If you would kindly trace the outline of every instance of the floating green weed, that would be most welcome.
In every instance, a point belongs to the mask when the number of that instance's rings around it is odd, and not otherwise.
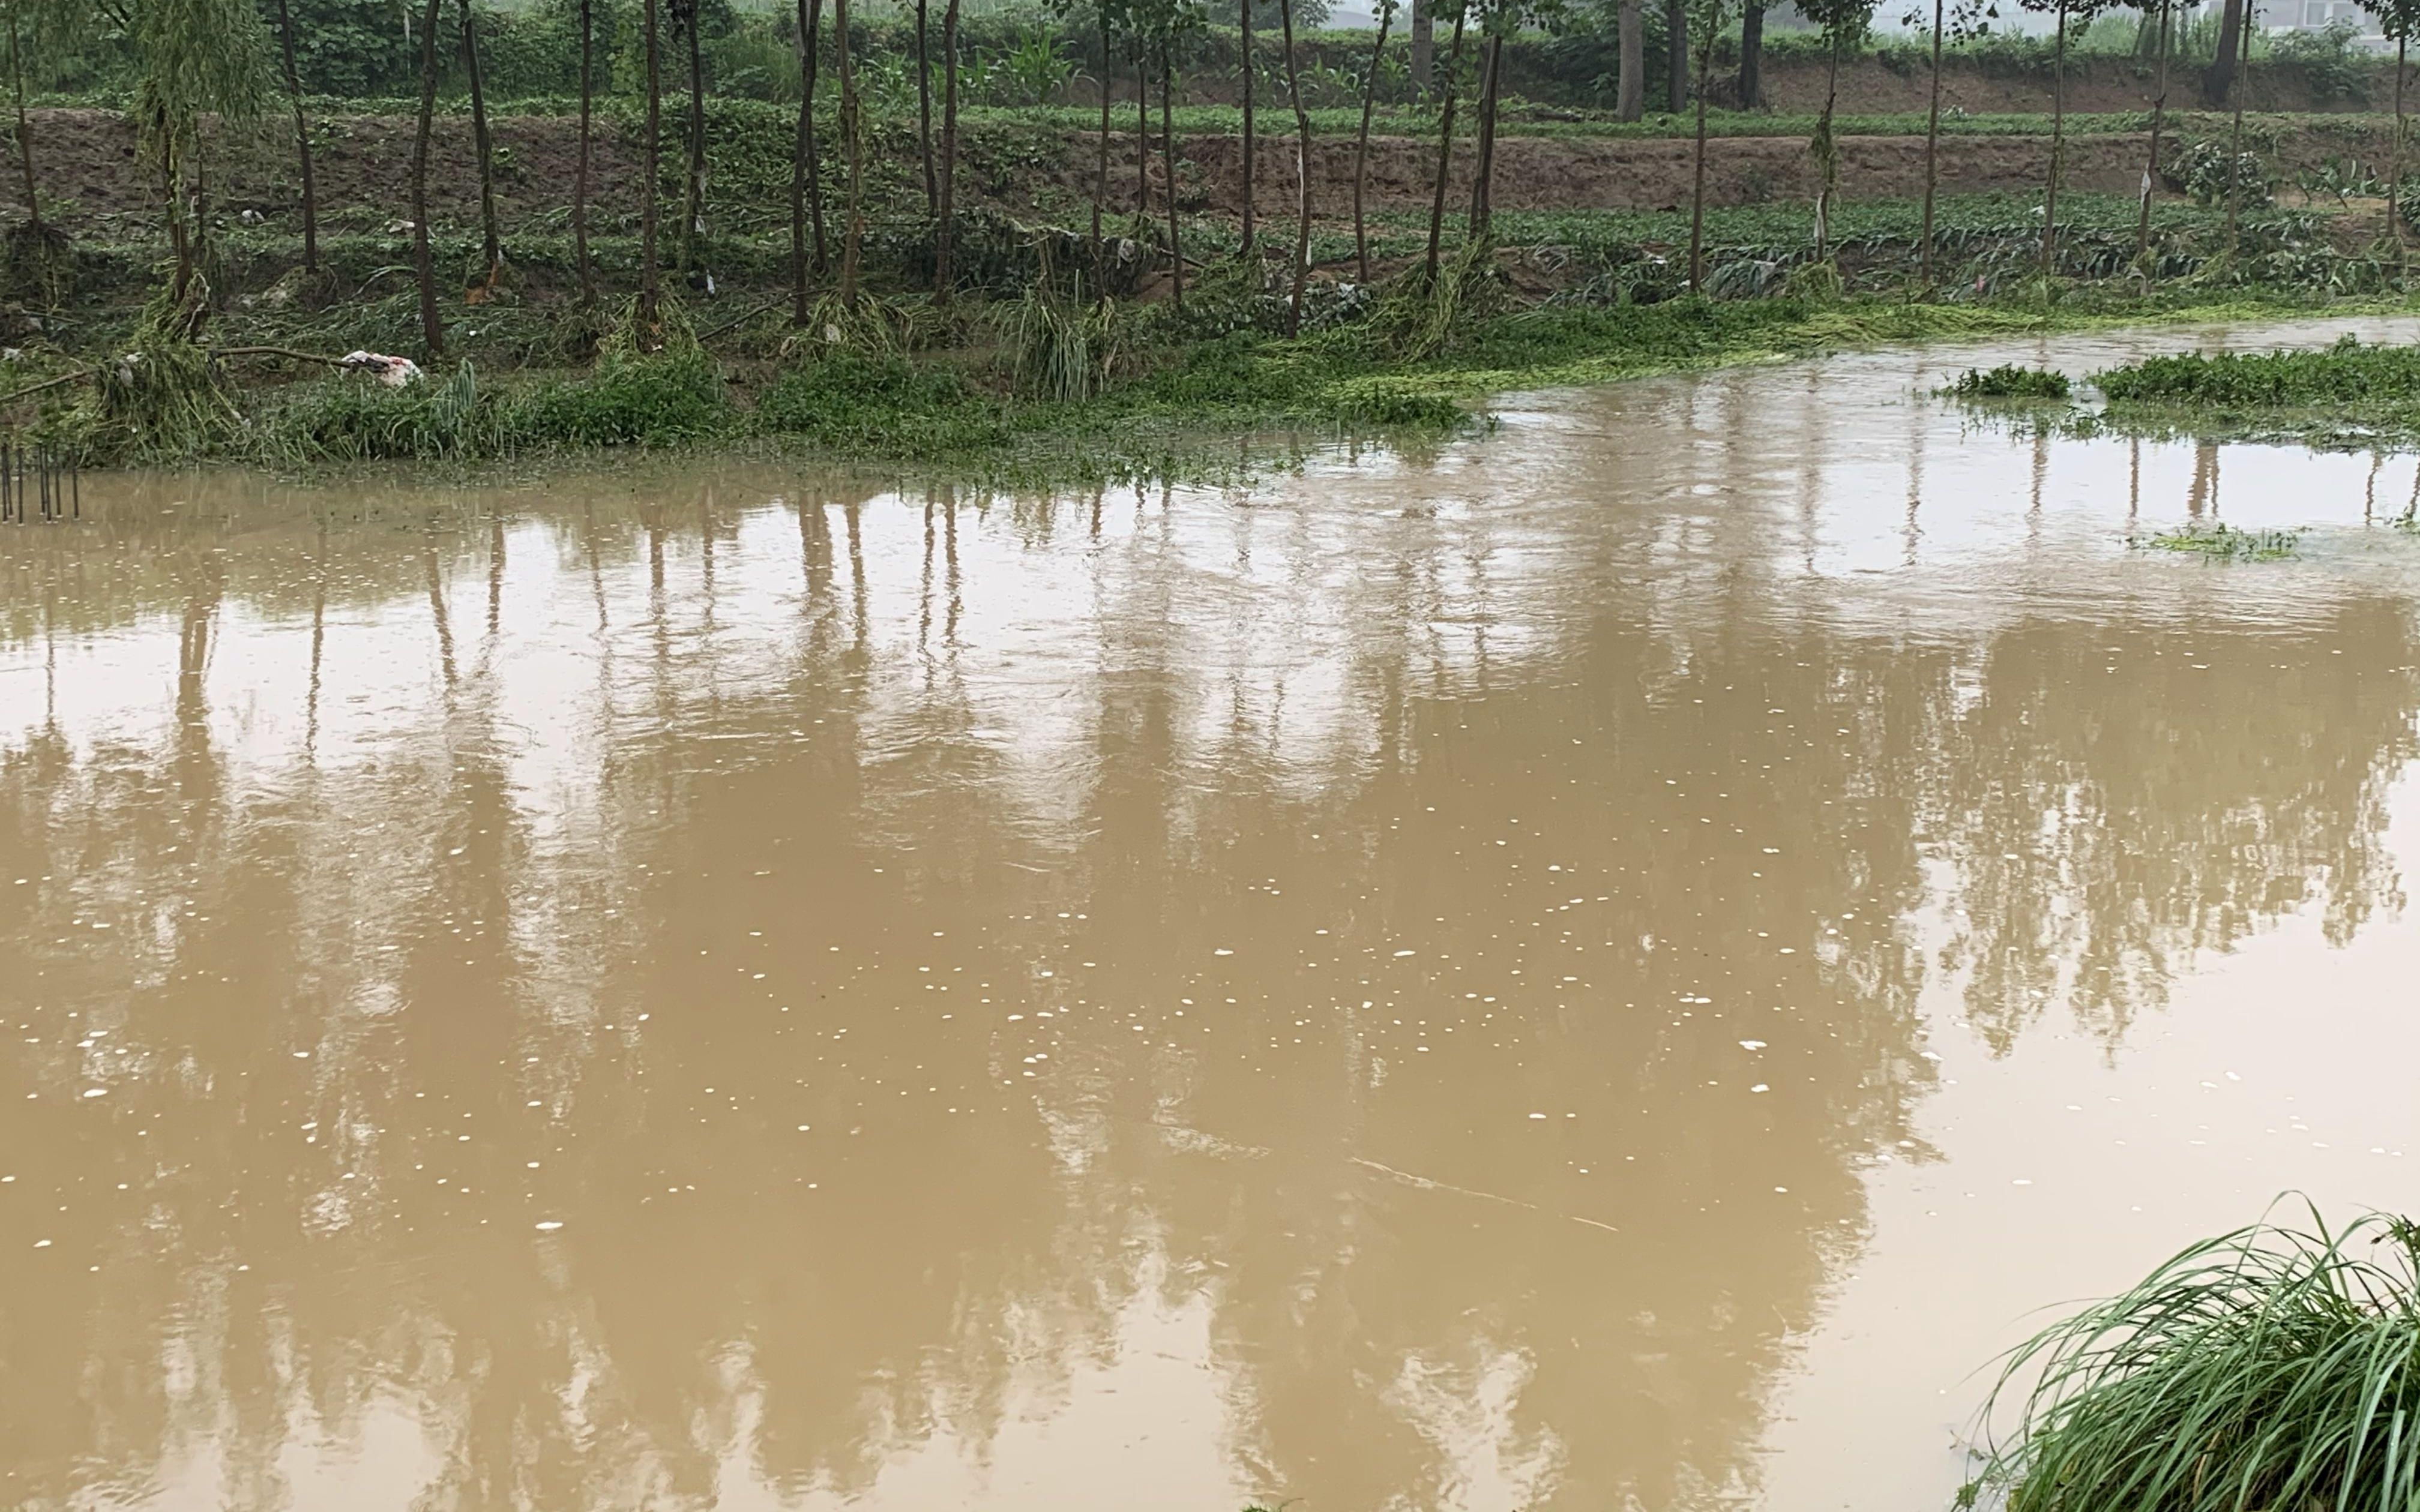
[[[1969,369],[1944,392],[1963,399],[2031,399],[2066,400],[2071,394],[2071,380],[2063,374],[2052,370],[2030,368],[2016,364],[2004,364],[1986,370]]]
[[[2024,1379],[2015,1438],[1996,1449],[1962,1501],[1996,1491],[2010,1512],[2247,1512],[2251,1509],[2407,1509],[2420,1499],[2420,1230],[2408,1219],[2372,1213],[2332,1231],[2314,1210],[2308,1230],[2262,1224],[2191,1246],[2122,1294],[2054,1324],[2008,1358],[1993,1402]]]
[[[2146,544],[2153,549],[2190,553],[2218,560],[2243,562],[2275,561],[2294,556],[2299,543],[2300,531],[2242,531],[2223,523],[2195,524],[2151,535]]]
[[[2420,347],[2364,344],[2349,334],[2328,348],[2262,353],[2182,354],[2151,358],[2096,375],[2094,381],[2114,404],[2186,405],[2233,410],[2337,404],[2420,406]]]

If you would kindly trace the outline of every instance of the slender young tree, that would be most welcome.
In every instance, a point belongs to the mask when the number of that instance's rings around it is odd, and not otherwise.
[[[641,271],[638,315],[640,345],[652,350],[661,326],[659,250],[659,207],[660,196],[660,32],[659,0],[642,0],[645,104],[641,235]]]
[[[276,0],[284,75],[295,130],[301,180],[304,273],[316,276],[318,270],[314,160],[297,63],[289,0]],[[24,119],[22,74],[17,74],[20,143],[23,142]],[[39,224],[39,210],[33,205],[30,156],[26,159],[29,211],[37,227]],[[13,66],[17,50],[17,32],[12,15],[10,37]]]
[[[2156,66],[2149,144],[2141,181],[2136,261],[2147,282],[2150,276],[2149,241],[2152,203],[2160,169],[2165,106],[2168,95],[2171,46],[2171,0],[2144,0],[2150,13],[2146,16],[2147,24],[2156,29]]]
[[[1284,62],[1289,96],[1295,120],[1297,168],[1296,226],[1286,335],[1293,337],[1299,333],[1310,265],[1309,255],[1311,222],[1310,174],[1312,143],[1311,124],[1299,86],[1292,0],[1279,0]]]
[[[1148,192],[1150,83],[1148,73],[1149,42],[1145,27],[1138,21],[1134,35],[1134,58],[1137,98],[1136,136],[1136,216],[1139,222],[1149,217],[1151,208]]]
[[[1417,98],[1423,101],[1429,100],[1434,85],[1434,0],[1409,0],[1410,10],[1408,23],[1410,82]]]
[[[848,0],[833,0],[834,29],[841,86],[841,124],[846,176],[840,293],[845,308],[856,308],[863,234],[862,201],[862,134],[848,15]]]
[[[1700,29],[1698,51],[1698,73],[1689,270],[1690,290],[1693,294],[1703,293],[1703,218],[1706,194],[1707,84],[1714,40],[1726,19],[1726,0],[1695,0]]]
[[[1091,237],[1096,297],[1106,304],[1109,298],[1106,239],[1103,227],[1104,208],[1109,190],[1109,164],[1111,126],[1111,98],[1110,72],[1113,57],[1111,0],[1100,0],[1096,8],[1101,66],[1099,84],[1099,123],[1094,190],[1092,198]]]
[[[801,99],[796,122],[790,193],[790,267],[793,326],[804,328],[810,321],[809,265],[807,213],[809,166],[813,153],[812,80],[816,41],[814,17],[810,16],[809,0],[797,0],[797,20],[801,91]]]
[[[813,268],[817,277],[827,273],[830,265],[828,239],[824,215],[819,142],[815,111],[821,49],[822,0],[799,0],[801,90],[798,151],[801,159],[804,176],[803,192],[808,221],[812,230]]]
[[[1169,230],[1172,301],[1178,311],[1183,309],[1185,268],[1181,243],[1177,161],[1172,122],[1173,66],[1173,24],[1162,32],[1159,43],[1163,166],[1165,174],[1165,197]]]
[[[1440,113],[1438,159],[1435,177],[1423,271],[1423,288],[1435,288],[1440,264],[1443,213],[1450,172],[1454,118],[1459,93],[1459,68],[1467,18],[1467,0],[1446,0],[1452,5],[1453,23],[1442,79],[1443,101]]]
[[[253,0],[151,0],[134,11],[131,37],[139,66],[135,105],[143,145],[162,188],[174,256],[172,297],[188,306],[187,331],[196,332],[207,315],[206,285],[197,281],[206,255],[207,215],[199,203],[208,185],[200,124],[206,113],[225,120],[256,116],[271,92],[270,45]],[[189,193],[197,203],[189,226],[185,201]]]
[[[704,102],[705,85],[702,62],[702,8],[699,0],[668,0],[675,32],[685,39],[689,80],[689,106],[685,135],[685,165],[682,219],[676,245],[676,266],[683,278],[690,277],[693,266],[703,260],[696,243],[704,229],[703,218],[708,173]]]
[[[1466,223],[1466,238],[1474,241],[1486,237],[1491,217],[1492,165],[1502,44],[1501,7],[1491,7],[1484,16],[1481,84],[1477,105],[1477,135],[1469,212]]]
[[[1353,195],[1357,280],[1365,285],[1372,280],[1363,205],[1367,174],[1368,148],[1379,73],[1391,23],[1400,7],[1400,0],[1380,0],[1377,29],[1368,74],[1364,82],[1362,109],[1357,135],[1354,166]]]
[[[460,50],[466,68],[473,112],[474,146],[478,162],[485,291],[492,293],[501,276],[503,261],[493,177],[493,148],[485,104],[484,84],[472,0],[460,0],[458,10]]]
[[[414,269],[418,289],[423,342],[427,355],[432,359],[443,353],[443,330],[437,301],[428,225],[427,185],[433,111],[437,80],[437,40],[441,21],[441,0],[427,0],[422,33],[422,90],[415,129],[415,142],[411,185],[413,234]]]
[[[2230,132],[2225,239],[2226,250],[2230,260],[2238,250],[2242,194],[2242,142],[2245,98],[2249,88],[2249,63],[2252,38],[2256,27],[2257,0],[2242,0],[2243,12],[2239,29],[2238,56],[2233,72],[2232,125]]]
[[[1253,248],[1256,229],[1254,184],[1257,150],[1255,121],[1255,52],[1253,44],[1252,18],[1254,0],[1238,0],[1242,124],[1241,155],[1241,224],[1239,253],[1249,254]]]
[[[1922,206],[1919,257],[1919,286],[1929,297],[1935,289],[1932,271],[1934,217],[1938,177],[1938,151],[1942,74],[1941,66],[1947,16],[1945,0],[1933,0],[1931,48],[1931,72],[1925,152],[1925,182]]]
[[[2378,20],[2382,34],[2396,42],[2393,140],[2390,147],[2386,214],[2388,231],[2397,245],[2400,283],[2408,284],[2410,227],[2402,211],[2400,181],[2407,130],[2406,105],[2409,43],[2420,24],[2420,0],[2363,0],[2364,8]]]
[[[2045,187],[2045,217],[2040,254],[2041,274],[2046,279],[2055,271],[2057,195],[2063,167],[2065,69],[2071,28],[2088,24],[2093,12],[2099,8],[2099,0],[2020,0],[2026,8],[2050,13],[2054,19],[2054,78],[2052,131]]]
[[[946,0],[942,34],[943,71],[943,105],[937,212],[936,262],[936,298],[946,301],[953,292],[955,235],[954,188],[958,148],[958,61],[961,0]]]
[[[577,19],[580,35],[580,79],[579,136],[572,211],[576,266],[582,307],[593,311],[596,303],[596,288],[588,241],[587,213],[592,166],[594,71],[594,31],[593,0],[578,0]]]
[[[938,219],[939,203],[934,150],[931,94],[931,75],[928,54],[928,0],[914,0],[913,12],[915,66],[917,73],[919,128],[918,144],[924,186],[928,216]]]
[[[1875,0],[1802,0],[1800,11],[1819,27],[1826,47],[1826,96],[1809,141],[1809,152],[1819,172],[1814,215],[1815,257],[1819,263],[1830,257],[1829,227],[1838,184],[1838,151],[1833,130],[1837,106],[1838,72],[1844,50],[1860,42],[1871,26]]]

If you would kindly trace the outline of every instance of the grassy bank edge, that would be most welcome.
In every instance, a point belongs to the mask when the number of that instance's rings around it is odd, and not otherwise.
[[[1647,311],[1528,312],[1490,320],[1458,350],[1418,363],[1391,363],[1351,353],[1318,353],[1318,343],[1266,343],[1254,350],[1255,367],[1311,360],[1318,375],[1311,392],[1280,383],[1257,406],[1247,394],[1184,413],[1158,395],[1116,392],[1076,404],[1024,406],[1026,422],[1005,444],[911,450],[878,443],[840,444],[765,430],[716,449],[747,455],[812,459],[915,481],[960,480],[1002,486],[1048,487],[1136,478],[1214,481],[1296,465],[1317,448],[1360,440],[1417,453],[1486,426],[1492,407],[1512,394],[1600,385],[1856,351],[1947,348],[2018,336],[2199,325],[2376,316],[2414,313],[2410,300],[2381,299],[2325,302],[2235,297],[2109,310],[1867,301],[1820,303],[1776,301],[1730,305],[1675,301],[1664,324],[1685,323],[1690,312],[1714,315],[1694,340],[1589,342],[1607,317],[1636,323]]]
[[[1626,309],[1537,308],[1475,320],[1445,353],[1411,363],[1389,358],[1377,332],[1350,327],[1292,341],[1245,332],[1187,346],[1158,368],[1085,399],[1061,402],[1013,398],[969,380],[966,361],[823,356],[798,363],[741,390],[749,399],[710,409],[688,378],[689,419],[674,430],[637,425],[626,445],[539,439],[489,455],[433,446],[389,460],[347,460],[276,442],[340,410],[348,423],[426,399],[387,395],[347,377],[297,385],[265,399],[243,448],[160,460],[163,466],[244,466],[308,481],[405,471],[474,482],[577,469],[616,453],[812,462],[902,484],[951,482],[1016,491],[1132,482],[1230,483],[1300,465],[1318,450],[1358,440],[1415,455],[1488,427],[1492,407],[1512,394],[1896,347],[1932,349],[2015,337],[2112,330],[2360,317],[2412,313],[2406,299],[2196,298],[2181,292],[2175,301],[2086,308],[2015,303],[1944,305],[1885,301],[1684,301]],[[611,375],[535,372],[499,387],[524,398],[613,388]],[[644,388],[615,400],[625,409],[652,403]]]

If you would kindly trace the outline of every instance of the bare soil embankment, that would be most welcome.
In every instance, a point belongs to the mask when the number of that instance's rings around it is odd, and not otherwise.
[[[1694,149],[1687,139],[1514,135],[1499,138],[1495,202],[1499,209],[1663,209],[1688,204]],[[139,159],[133,127],[116,112],[60,109],[34,113],[37,172],[49,213],[73,235],[109,239],[147,238],[157,225],[156,189]],[[317,179],[323,219],[398,221],[409,215],[412,123],[405,116],[337,116],[315,123]],[[500,201],[508,230],[565,223],[577,162],[577,123],[569,117],[516,116],[495,121]],[[994,207],[1021,216],[1067,211],[1094,184],[1095,142],[1088,132],[1059,132],[1056,152],[989,152],[981,138],[970,140],[970,181]],[[297,219],[301,186],[288,135],[272,124],[227,133],[212,148],[214,210],[230,217],[253,210],[278,225]],[[1709,202],[1733,206],[1812,198],[1818,176],[1803,137],[1733,135],[1708,144]],[[2040,185],[2048,155],[2046,136],[1946,135],[1939,144],[1940,188],[1947,194],[2028,191]],[[1850,199],[1910,199],[1922,193],[1925,145],[1919,136],[1847,136],[1838,140],[1839,191]],[[1180,198],[1195,213],[1233,214],[1241,208],[1240,147],[1232,135],[1179,136]],[[1391,135],[1372,140],[1366,204],[1373,210],[1416,210],[1429,204],[1435,142]],[[477,163],[467,120],[441,118],[434,132],[430,214],[438,224],[467,225],[477,218]],[[2065,147],[2064,183],[2074,189],[2131,192],[2139,181],[2147,143],[2138,132],[2071,135]],[[610,124],[597,130],[592,151],[592,201],[599,226],[636,214],[644,159],[637,144]],[[2324,132],[2290,131],[2277,144],[2276,162],[2287,170],[2338,153],[2381,162],[2386,131],[2340,116]],[[1313,213],[1326,219],[1350,213],[1354,144],[1336,136],[1313,141]],[[1290,214],[1295,197],[1294,140],[1276,132],[1261,139],[1255,201],[1263,216]],[[1113,206],[1132,208],[1136,182],[1133,136],[1112,136],[1109,182]],[[1449,205],[1466,202],[1473,152],[1458,144]],[[787,215],[783,206],[751,201],[745,209],[755,220]],[[1156,200],[1162,177],[1156,153],[1146,171]],[[732,216],[735,191],[724,187],[719,213]]]

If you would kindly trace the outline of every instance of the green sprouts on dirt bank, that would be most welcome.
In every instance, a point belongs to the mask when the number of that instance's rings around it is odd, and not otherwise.
[[[1965,1503],[1988,1496],[2015,1512],[2245,1512],[2251,1508],[2404,1509],[2420,1500],[2420,1231],[2409,1219],[2371,1213],[2335,1228],[2310,1210],[2306,1227],[2256,1226],[2191,1246],[2123,1293],[2056,1323],[2010,1354],[1992,1406],[2008,1413],[2009,1436],[1995,1446]]]

